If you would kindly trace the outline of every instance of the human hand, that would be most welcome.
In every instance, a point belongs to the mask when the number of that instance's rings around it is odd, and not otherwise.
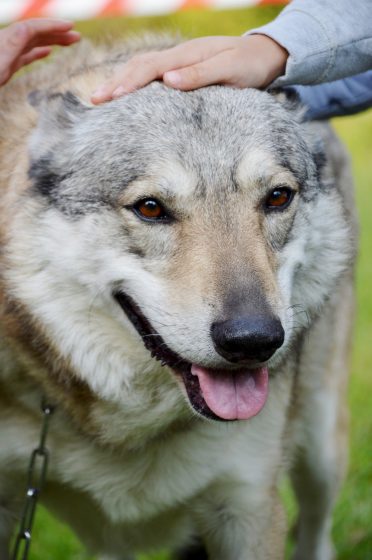
[[[72,31],[73,23],[68,21],[42,18],[43,19],[32,19],[18,22],[0,30],[0,85],[5,84],[18,69],[38,59],[44,58],[50,54],[52,45],[68,46],[76,42],[80,39],[80,34],[75,31]]]
[[[140,88],[157,79],[162,79],[167,86],[183,90],[190,90],[213,84],[223,84],[239,88],[251,87],[262,88],[267,86],[277,77],[283,74],[288,56],[288,52],[272,39],[264,35],[255,34],[250,36],[236,37],[222,36],[198,38],[188,41],[169,49],[161,51],[154,51],[135,56],[120,68],[110,81],[97,88],[92,97],[92,102],[97,104],[115,98]]]

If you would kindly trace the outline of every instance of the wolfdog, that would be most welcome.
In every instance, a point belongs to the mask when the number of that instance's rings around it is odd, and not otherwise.
[[[328,125],[306,123],[300,105],[283,94],[215,86],[188,93],[168,89],[159,81],[123,98],[95,107],[89,103],[90,92],[132,54],[143,64],[148,49],[168,46],[160,40],[112,47],[83,45],[7,85],[1,92],[0,158],[1,206],[0,541],[1,559],[7,558],[9,542],[22,509],[30,454],[38,445],[42,422],[39,402],[44,398],[54,406],[46,444],[50,455],[47,481],[40,498],[45,506],[70,525],[89,550],[100,558],[128,560],[138,553],[167,548],[176,558],[223,560],[277,560],[284,557],[285,521],[277,489],[282,472],[288,472],[299,504],[295,560],[328,560],[334,555],[330,534],[332,508],[345,470],[347,419],[345,403],[349,341],[353,306],[353,265],[356,239],[352,188],[347,156]]]

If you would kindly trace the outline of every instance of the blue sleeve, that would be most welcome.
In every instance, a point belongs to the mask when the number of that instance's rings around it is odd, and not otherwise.
[[[291,86],[299,95],[302,102],[307,108],[305,115],[308,120],[324,119],[356,113],[372,107],[372,70],[364,73],[348,78],[314,86]]]
[[[286,67],[285,74],[273,82],[272,87],[280,87],[297,84],[310,85],[333,81],[363,72],[372,69],[372,0],[293,0],[282,11],[276,19],[262,27],[249,31],[248,34],[263,34],[270,37],[286,49],[289,54]]]

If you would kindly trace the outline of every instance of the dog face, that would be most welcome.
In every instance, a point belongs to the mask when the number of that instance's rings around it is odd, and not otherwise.
[[[19,286],[18,295],[59,343],[59,351],[70,359],[78,375],[98,364],[75,349],[84,347],[84,337],[95,341],[94,356],[103,347],[121,373],[109,381],[114,394],[133,375],[123,365],[131,361],[140,364],[147,382],[161,365],[180,382],[181,388],[196,412],[213,419],[246,419],[258,413],[266,403],[268,380],[285,358],[297,334],[330,295],[335,282],[349,261],[348,231],[340,210],[341,201],[335,186],[322,180],[324,162],[320,148],[294,113],[267,93],[215,87],[187,93],[170,90],[156,83],[140,91],[96,109],[85,105],[70,93],[34,100],[41,115],[31,141],[30,189],[25,200],[25,236],[21,241],[29,256],[14,282]]]

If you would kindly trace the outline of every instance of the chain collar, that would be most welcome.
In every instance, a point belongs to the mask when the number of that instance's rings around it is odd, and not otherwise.
[[[27,488],[23,510],[18,533],[16,537],[15,544],[11,560],[26,560],[28,559],[31,542],[33,524],[38,500],[45,483],[48,465],[49,456],[49,452],[46,446],[46,441],[50,422],[50,418],[54,411],[54,407],[43,400],[41,406],[41,410],[43,417],[40,435],[39,445],[32,451],[28,468],[27,481]]]

